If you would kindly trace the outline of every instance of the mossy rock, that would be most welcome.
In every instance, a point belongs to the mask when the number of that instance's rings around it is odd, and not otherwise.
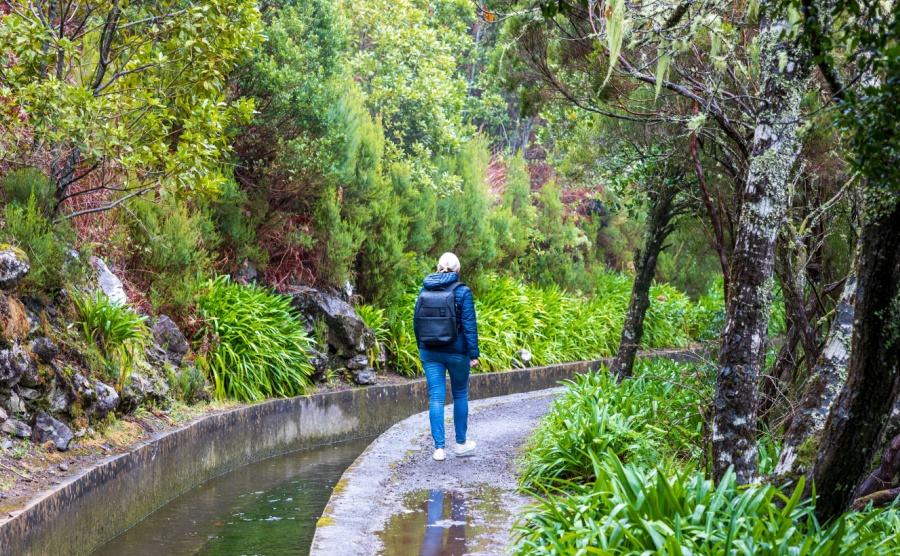
[[[6,244],[0,244],[0,289],[7,290],[11,290],[18,286],[30,269],[30,261],[26,253],[19,248]]]
[[[31,324],[28,318],[27,312],[23,304],[17,298],[0,293],[0,335],[3,339],[18,342],[23,340],[28,334],[31,328]]]

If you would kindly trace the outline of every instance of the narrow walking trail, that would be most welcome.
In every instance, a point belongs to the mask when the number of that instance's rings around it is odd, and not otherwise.
[[[509,533],[517,513],[530,500],[516,492],[515,463],[534,428],[561,388],[470,402],[468,437],[479,444],[473,456],[457,457],[449,448],[446,461],[437,462],[432,459],[433,448],[427,412],[405,419],[375,440],[347,471],[336,487],[317,529],[311,555],[454,556],[458,554],[502,554],[509,541]],[[452,406],[447,406],[445,416],[448,440],[453,440]]]

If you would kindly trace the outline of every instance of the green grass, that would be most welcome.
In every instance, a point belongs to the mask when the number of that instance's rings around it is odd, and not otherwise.
[[[573,555],[802,555],[897,554],[900,550],[900,512],[877,510],[847,514],[829,524],[816,521],[813,502],[800,499],[804,487],[783,491],[771,486],[738,487],[731,473],[715,486],[698,468],[705,447],[703,409],[709,406],[714,375],[704,367],[660,360],[638,362],[635,377],[618,383],[604,371],[578,377],[554,403],[531,439],[529,451],[522,461],[522,488],[537,498],[539,502],[517,522],[514,554]],[[766,430],[760,441],[760,464],[762,473],[773,466],[781,446]]]
[[[99,291],[92,294],[83,293],[72,295],[81,320],[77,322],[87,340],[94,344],[107,362],[119,370],[119,389],[125,384],[131,372],[136,351],[142,349],[149,341],[150,335],[146,325],[146,317],[138,315],[129,307],[113,303],[109,299],[103,292]]]
[[[569,361],[594,359],[614,355],[617,349],[631,290],[631,281],[625,276],[609,273],[600,276],[591,296],[567,293],[558,288],[529,285],[511,278],[490,276],[483,280],[474,296],[479,332],[481,364],[477,369],[483,373],[508,369],[518,350],[527,348],[533,355],[533,364],[544,365]],[[694,314],[693,303],[683,294],[665,284],[651,287],[651,306],[645,321],[645,337],[641,344],[648,348],[684,347],[690,343]],[[408,293],[400,302],[389,325],[390,334],[387,344],[400,374],[415,375],[422,373],[412,327],[414,305],[418,292],[417,288]]]
[[[623,461],[638,463],[645,466],[662,464],[675,460],[683,462],[698,458],[701,452],[703,420],[697,409],[705,406],[712,395],[712,379],[705,368],[693,365],[685,366],[667,360],[645,361],[636,362],[635,377],[619,382],[605,370],[578,376],[568,386],[564,394],[557,399],[532,438],[528,453],[523,462],[522,483],[528,485],[540,484],[551,485],[568,481],[586,482],[595,479],[593,462],[598,455],[610,451]]]
[[[715,485],[701,473],[690,469],[656,468],[648,469],[637,464],[623,464],[613,452],[592,456],[596,479],[589,484],[569,483],[566,489],[534,493],[542,499],[533,512],[517,525],[516,554],[579,555],[746,555],[896,555],[898,547],[897,513],[874,510],[858,514],[847,514],[829,524],[821,524],[814,516],[814,504],[808,500],[801,500],[803,485],[799,484],[790,497],[770,485],[739,488],[732,473]]]
[[[198,302],[198,308],[205,324],[201,333],[209,347],[201,362],[211,375],[217,399],[230,398],[245,401],[258,401],[270,397],[281,397],[305,394],[311,383],[312,367],[308,359],[308,351],[312,343],[297,315],[292,311],[288,297],[277,295],[262,287],[234,284],[225,276],[208,281]]]

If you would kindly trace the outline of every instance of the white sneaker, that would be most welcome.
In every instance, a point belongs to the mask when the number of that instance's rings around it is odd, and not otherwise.
[[[433,455],[433,459],[437,461],[444,461],[446,456],[445,457],[445,453],[444,449],[436,449]]]
[[[469,440],[463,444],[456,444],[455,452],[457,456],[461,456],[469,454],[474,451],[476,447],[476,442]]]

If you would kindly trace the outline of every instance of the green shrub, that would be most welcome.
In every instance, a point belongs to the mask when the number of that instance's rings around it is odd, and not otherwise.
[[[78,253],[76,257],[69,251],[75,240],[74,233],[67,223],[53,224],[40,208],[36,197],[32,195],[23,206],[13,201],[3,208],[2,216],[3,224],[2,234],[4,241],[16,245],[28,255],[31,269],[23,280],[22,286],[25,290],[36,293],[45,292],[56,292],[66,284],[79,282],[85,270],[81,261],[87,259],[87,253]]]
[[[641,344],[645,346],[659,348],[679,348],[687,346],[691,329],[689,321],[693,305],[687,295],[666,284],[656,284],[650,288],[651,303],[645,318],[644,333]]]
[[[140,280],[144,282],[150,291],[150,300],[153,305],[171,314],[179,315],[187,312],[195,297],[195,288],[208,277],[211,260],[203,241],[204,233],[211,224],[200,211],[192,211],[186,206],[173,199],[154,198],[146,199],[141,198],[120,213],[129,233],[126,249],[133,256],[132,263]]]
[[[198,310],[204,321],[203,334],[211,339],[210,348],[202,361],[211,375],[218,399],[230,398],[247,401],[259,401],[268,397],[300,395],[306,393],[313,369],[308,360],[308,350],[311,346],[311,341],[297,315],[291,310],[289,297],[276,295],[259,286],[244,286],[230,282],[227,277],[222,276],[207,282],[204,292],[198,300]]]
[[[590,485],[567,484],[568,492],[546,493],[535,509],[517,524],[516,554],[575,555],[601,554],[612,555],[812,555],[896,554],[898,546],[897,513],[893,511],[868,511],[862,514],[848,514],[825,526],[815,519],[813,502],[801,500],[803,488],[802,480],[789,498],[773,486],[739,488],[733,474],[729,473],[716,486],[701,473],[689,470],[679,471],[670,468],[647,470],[636,464],[624,464],[611,452],[592,458],[596,480]]]
[[[208,394],[204,392],[206,386],[202,369],[192,365],[178,372],[170,371],[169,381],[170,387],[181,399],[184,403],[193,404],[204,398],[208,398]]]
[[[693,307],[688,317],[691,327],[691,335],[698,340],[705,341],[714,341],[718,340],[725,322],[725,310],[724,287],[721,277],[713,283],[706,294],[702,296]]]
[[[616,354],[631,288],[629,279],[619,274],[603,273],[596,277],[594,294],[589,296],[567,293],[556,286],[527,285],[512,278],[485,275],[474,288],[482,364],[475,368],[480,372],[507,370],[520,349],[528,349],[533,355],[533,364],[544,365],[569,361],[594,359]],[[667,286],[654,286],[642,345],[651,348],[682,347],[689,343],[689,318],[691,306],[686,296]],[[392,313],[388,346],[399,372],[410,375],[422,373],[412,327],[414,308],[418,287],[403,297]]]
[[[361,320],[373,331],[377,342],[383,345],[387,344],[389,336],[388,321],[384,310],[367,304],[362,304],[356,307],[356,311]],[[378,352],[378,345],[372,347],[369,354],[370,360],[370,364],[374,365],[378,364],[377,358]]]
[[[51,216],[55,205],[54,190],[54,183],[39,170],[35,168],[26,168],[7,174],[2,181],[2,186],[6,201],[10,203],[14,203],[24,207],[28,205],[33,195],[35,200],[35,205],[45,217]]]
[[[557,484],[561,481],[588,481],[594,478],[593,460],[610,450],[624,461],[638,463],[646,466],[659,464],[674,456],[681,462],[698,456],[701,449],[703,420],[697,409],[711,394],[711,381],[704,369],[694,366],[684,366],[665,360],[646,361],[637,361],[634,378],[618,381],[605,370],[579,375],[553,404],[530,442],[531,448],[523,463],[522,484]]]
[[[146,317],[137,314],[127,306],[113,303],[102,292],[98,291],[92,294],[83,293],[73,295],[73,299],[79,314],[79,324],[86,339],[96,347],[107,362],[119,372],[118,388],[120,389],[127,381],[132,369],[136,350],[141,349],[148,343],[150,335],[146,325]]]

